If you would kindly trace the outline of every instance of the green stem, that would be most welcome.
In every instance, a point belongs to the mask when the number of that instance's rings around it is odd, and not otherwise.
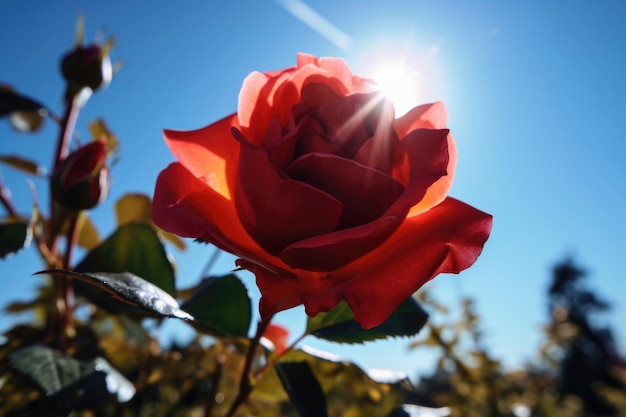
[[[310,334],[306,332],[299,337],[289,346],[281,352],[278,353],[273,356],[272,361],[276,361],[288,352],[294,349],[296,345],[302,341],[305,337]],[[264,372],[271,363],[272,362],[268,362],[257,371],[255,373],[255,378],[259,378]]]
[[[63,338],[75,336],[75,330],[73,318],[74,292],[73,278],[67,278],[60,281],[63,284],[61,285],[65,307],[64,311],[65,315],[62,318]],[[68,270],[71,270],[72,266],[72,258],[73,250],[77,243],[79,235],[79,230],[77,226],[78,220],[80,213],[76,213],[71,216],[67,234],[66,237],[66,250],[63,262],[63,267]]]
[[[73,295],[73,283],[68,280],[52,280],[55,287],[50,330],[53,338],[62,350],[67,350],[68,337],[73,336],[74,331],[72,311]],[[73,248],[77,241],[76,230],[77,215],[74,213],[68,216],[66,212],[60,214],[51,191],[50,195],[49,234],[46,243],[52,258],[60,259],[59,252],[59,242],[65,221],[69,221],[65,255],[61,267],[69,270]],[[65,111],[60,126],[53,163],[53,173],[64,160],[69,156],[72,137],[78,117],[81,105],[68,88],[65,95]]]
[[[260,343],[260,340],[272,318],[272,316],[265,321],[261,320],[257,327],[257,331],[253,339],[251,339],[241,377],[238,395],[237,396],[231,405],[230,409],[224,417],[233,417],[238,408],[247,400],[253,388],[253,386],[250,380],[250,374],[252,366],[254,362],[256,351]]]
[[[70,93],[68,88],[65,99],[66,103],[65,112],[61,121],[61,127],[57,141],[57,145],[53,162],[53,172],[61,162],[65,160],[69,156],[71,141],[81,105],[77,101],[74,96]]]

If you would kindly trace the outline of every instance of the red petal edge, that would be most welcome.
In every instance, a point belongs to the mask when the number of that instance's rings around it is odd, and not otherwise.
[[[375,250],[344,268],[327,274],[298,271],[297,279],[283,277],[244,261],[238,261],[239,265],[254,272],[262,295],[260,306],[261,316],[267,317],[279,311],[303,304],[308,315],[312,316],[332,308],[341,300],[346,300],[354,313],[355,319],[364,328],[371,328],[382,324],[400,304],[427,282],[440,273],[458,273],[472,265],[480,254],[492,228],[492,216],[452,198],[447,198],[442,203],[421,215],[406,219],[400,228],[383,244]],[[316,284],[318,291],[310,291]]]

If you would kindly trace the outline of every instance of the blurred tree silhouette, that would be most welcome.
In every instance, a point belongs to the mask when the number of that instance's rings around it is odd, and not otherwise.
[[[451,416],[478,417],[535,416],[541,417],[626,416],[626,361],[618,352],[610,329],[602,325],[597,314],[609,311],[609,304],[582,283],[586,273],[568,258],[554,266],[549,290],[548,308],[551,320],[544,328],[546,337],[541,347],[537,363],[525,365],[521,370],[506,370],[489,352],[483,340],[479,316],[475,310],[473,300],[467,298],[460,301],[460,319],[438,325],[435,320],[429,321],[423,337],[412,343],[411,347],[435,347],[441,352],[434,375],[422,378],[418,387],[419,403],[435,407],[448,407]],[[423,304],[433,310],[449,316],[448,309],[438,304],[428,292],[423,292],[420,297]]]
[[[544,353],[558,363],[558,376],[557,383],[561,398],[574,396],[578,398],[586,415],[609,416],[617,415],[618,408],[601,395],[603,388],[614,389],[624,391],[626,387],[616,374],[626,368],[626,362],[617,351],[611,329],[600,324],[596,313],[608,311],[610,305],[592,290],[584,286],[583,281],[587,274],[569,258],[553,267],[553,279],[549,289],[549,309],[552,319],[551,323],[546,328],[548,340],[544,348]]]

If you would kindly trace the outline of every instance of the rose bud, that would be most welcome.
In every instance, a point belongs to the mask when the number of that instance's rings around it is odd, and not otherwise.
[[[110,82],[112,78],[112,64],[109,56],[97,43],[89,46],[78,46],[64,56],[61,63],[61,71],[63,76],[67,82],[80,88],[87,87],[94,91],[107,86]]]
[[[90,143],[81,147],[73,153],[56,168],[52,176],[51,185],[52,194],[55,201],[64,207],[75,210],[86,210],[94,207],[105,199],[109,188],[108,168],[106,164],[107,150],[104,139]]]

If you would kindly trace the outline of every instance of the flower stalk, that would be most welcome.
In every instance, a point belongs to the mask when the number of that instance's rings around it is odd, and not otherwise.
[[[250,344],[247,352],[244,365],[241,376],[238,394],[227,413],[224,417],[233,417],[238,409],[248,398],[254,387],[251,381],[251,370],[256,354],[257,348],[259,347],[261,338],[271,321],[272,317],[270,317],[264,320],[260,320],[257,327],[257,331],[254,337],[250,340]]]

